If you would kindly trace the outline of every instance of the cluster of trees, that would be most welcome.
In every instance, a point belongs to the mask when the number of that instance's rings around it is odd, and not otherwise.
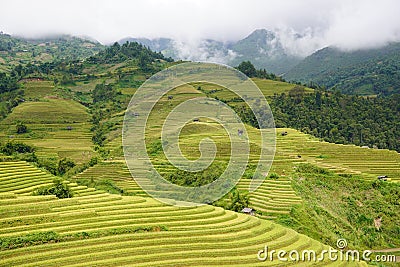
[[[10,156],[16,153],[22,154],[27,153],[34,153],[35,149],[31,146],[21,142],[7,142],[7,143],[1,146],[0,149],[3,154]]]
[[[163,177],[167,180],[175,184],[182,186],[195,187],[205,185],[211,183],[222,175],[225,169],[225,164],[221,163],[213,163],[206,169],[202,171],[194,172],[190,172],[179,169],[176,169],[176,171],[166,173]]]
[[[106,121],[106,119],[111,117],[112,114],[123,110],[126,106],[126,102],[127,100],[116,87],[115,85],[107,84],[97,84],[92,92],[93,103],[90,105],[91,119],[93,126],[91,130],[93,133],[92,140],[96,145],[101,146],[106,139],[106,134],[114,128],[115,124],[109,121]]]
[[[65,198],[69,198],[73,197],[73,192],[69,187],[67,184],[63,183],[63,181],[59,179],[55,179],[52,185],[41,187],[37,189],[33,192],[33,195],[54,195],[58,198],[60,199]]]
[[[303,86],[296,86],[286,94],[275,95],[269,99],[269,104],[271,108],[276,128],[283,128],[285,127],[297,129],[320,138],[328,142],[344,144],[353,144],[361,146],[367,146],[371,148],[392,149],[400,152],[400,95],[397,94],[385,97],[363,97],[351,95],[344,95],[337,91],[331,92],[320,90],[316,90],[312,93],[306,92]],[[264,128],[271,119],[270,113],[263,112],[262,107],[253,111],[262,118],[262,120],[266,124],[260,126],[252,110],[246,105],[231,105],[243,121],[257,128]]]
[[[285,79],[307,82],[312,81],[329,89],[335,88],[343,93],[350,94],[369,95],[373,94],[382,95],[388,95],[400,93],[400,42],[395,43],[391,43],[383,47],[374,49],[366,49],[351,51],[342,51],[332,47],[328,47],[320,50],[305,59],[299,64],[285,74]]]
[[[284,79],[272,73],[269,73],[265,70],[267,69],[259,69],[257,70],[253,64],[249,61],[242,61],[236,68],[247,76],[251,78],[255,78],[254,77],[258,78],[274,80],[280,81],[284,81]]]
[[[7,74],[3,72],[0,72],[0,118],[4,118],[6,116],[11,112],[12,108],[16,107],[18,104],[24,101],[23,97],[24,93],[23,91],[19,89],[20,87],[18,83],[20,76],[13,72],[11,74]]]
[[[328,88],[335,88],[346,94],[362,94],[369,95],[367,94],[390,95],[395,93],[399,93],[400,83],[400,68],[399,59],[390,58],[381,61],[379,65],[374,61],[369,62],[355,66],[344,67],[329,71],[324,72],[314,81],[320,84],[322,84]]]
[[[18,89],[19,87],[17,81],[18,83],[18,78],[14,76],[8,75],[6,73],[0,72],[0,93],[10,92]]]
[[[112,63],[119,63],[123,62],[127,60],[137,60],[139,67],[143,70],[149,70],[151,63],[157,60],[173,61],[173,59],[164,57],[161,52],[155,52],[144,46],[136,42],[125,42],[122,46],[116,42],[116,43],[95,55],[87,59],[87,62],[92,63],[103,63],[107,64]]]
[[[11,141],[4,144],[0,145],[0,152],[8,156],[12,156],[14,158],[18,160],[23,160],[37,164],[37,166],[45,169],[54,175],[62,176],[72,169],[76,166],[75,162],[71,159],[67,158],[63,158],[57,161],[51,160],[40,159],[36,156],[34,147],[30,145],[20,142],[15,141]],[[94,158],[88,163],[91,166],[95,165],[98,159]]]
[[[237,212],[241,212],[243,208],[248,207],[250,206],[249,196],[247,192],[238,190],[235,186],[232,190],[221,199],[213,203],[213,205],[221,207],[227,210],[232,210]]]
[[[3,34],[1,31],[0,33],[0,51],[11,51],[15,44],[15,40],[12,39],[10,35],[6,34]]]
[[[333,93],[317,90],[313,93],[306,93],[297,86],[288,94],[275,95],[269,103],[274,114],[275,122],[277,127],[289,127],[297,129],[323,139],[328,142],[341,143],[345,144],[350,143],[363,146],[392,149],[400,151],[400,95],[393,95],[389,97],[363,97],[344,95],[338,92]]]
[[[9,92],[7,92],[0,94],[0,119],[6,117],[11,111],[11,110],[19,104],[23,102],[24,100],[23,95],[24,97],[24,91],[19,89]]]

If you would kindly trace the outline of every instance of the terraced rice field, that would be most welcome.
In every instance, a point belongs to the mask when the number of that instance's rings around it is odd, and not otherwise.
[[[257,78],[252,78],[253,81],[259,88],[266,97],[268,96],[272,96],[275,94],[287,93],[296,86],[292,84],[284,82],[269,80]],[[305,88],[306,92],[313,92],[313,89],[309,88]]]
[[[91,124],[89,121],[89,115],[85,107],[76,102],[71,100],[47,98],[40,101],[23,103],[14,109],[12,113],[0,123],[0,140],[4,142],[13,140],[20,141],[34,146],[38,149],[36,154],[40,157],[60,158],[67,157],[71,158],[78,163],[87,161],[94,155],[92,140],[91,142],[92,133],[90,132]],[[15,126],[18,121],[23,123],[28,127],[28,132],[23,134],[16,134]]]
[[[399,180],[400,155],[384,150],[363,149],[353,146],[343,146],[326,143],[291,129],[278,129],[276,157],[271,169],[281,177],[274,179],[267,178],[257,190],[249,195],[251,206],[262,213],[261,218],[233,212],[207,205],[188,208],[169,206],[147,197],[132,178],[122,157],[121,142],[118,137],[107,144],[106,148],[112,150],[112,159],[100,163],[79,174],[71,179],[109,179],[126,192],[136,196],[114,195],[66,181],[75,194],[72,199],[58,199],[54,196],[31,196],[32,191],[41,186],[51,184],[54,177],[25,162],[0,162],[0,240],[7,238],[24,238],[34,233],[46,233],[51,231],[64,238],[62,240],[10,249],[0,249],[0,266],[218,266],[289,266],[288,262],[273,261],[259,262],[256,253],[266,245],[271,249],[299,250],[312,249],[318,253],[327,246],[308,237],[264,219],[274,219],[277,215],[289,213],[292,205],[301,201],[292,188],[289,176],[297,163],[308,162],[340,172],[349,173],[362,173],[368,180],[380,175],[387,175],[394,181]],[[32,132],[14,138],[35,145],[42,155],[68,156],[81,161],[87,160],[92,153],[88,117],[85,108],[72,101],[60,99],[46,99],[40,102],[28,102],[21,105],[0,125],[3,140],[8,139],[14,130],[8,126],[18,119],[23,119]],[[186,157],[198,158],[198,142],[206,136],[212,135],[219,149],[218,160],[226,160],[228,156],[226,134],[212,122],[203,121],[186,128],[180,141]],[[172,101],[164,101],[149,119],[149,141],[158,139],[161,117],[172,108],[175,101],[179,102],[201,94],[192,88],[180,88]],[[247,131],[252,138],[250,164],[256,164],[260,147],[256,129],[248,127]],[[301,262],[295,266],[367,266],[363,263],[312,262]],[[154,159],[154,163],[159,170],[167,172],[166,159],[161,156]],[[247,190],[251,180],[242,178],[237,186],[239,190]],[[288,131],[288,136],[280,136],[281,131]],[[192,134],[197,128],[203,131]],[[27,114],[33,114],[32,122]],[[73,129],[65,130],[71,124]],[[270,89],[264,87],[265,94]]]
[[[0,193],[0,226],[0,238],[23,237],[33,233],[45,233],[51,231],[61,236],[69,236],[66,240],[11,249],[0,249],[0,266],[120,266],[124,265],[151,266],[281,266],[282,262],[276,261],[259,262],[256,253],[266,245],[271,249],[299,250],[314,249],[317,253],[328,247],[312,239],[276,224],[250,216],[236,213],[211,206],[185,208],[165,205],[150,198],[128,196],[112,195],[99,191],[89,191],[85,187],[74,191],[88,192],[69,199],[57,199],[53,196],[23,196],[12,190]],[[27,164],[16,162],[12,163],[1,163],[3,168]],[[329,262],[319,262],[317,266],[338,266]],[[126,232],[126,229],[152,229],[149,231]],[[341,266],[357,266],[362,264],[349,264],[344,262]],[[300,266],[309,266],[310,262],[303,262]]]
[[[294,162],[309,162],[317,165],[321,167],[327,168],[339,173],[348,173],[359,174],[363,176],[367,179],[375,179],[380,175],[387,175],[391,181],[400,181],[400,154],[396,152],[383,149],[371,149],[358,147],[354,145],[346,145],[334,144],[320,141],[316,138],[292,129],[277,129],[278,137],[277,148],[278,156],[282,155],[286,155],[288,159]],[[288,131],[288,136],[282,136],[278,134],[284,131]]]
[[[0,162],[0,194],[5,193],[10,193],[14,194],[30,196],[33,191],[37,188],[43,186],[52,184],[55,177],[52,175],[26,162],[20,161],[13,161],[11,162]],[[88,188],[84,186],[79,186],[75,183],[66,182],[70,187],[73,191],[76,196],[82,196],[86,195],[99,194],[103,192],[97,191],[92,188]]]
[[[52,183],[54,177],[51,175],[25,162],[0,162],[0,193],[9,192],[20,194],[30,194],[35,188]]]
[[[140,196],[148,196],[137,184],[132,177],[124,161],[112,161],[110,162],[106,161],[96,165],[73,177],[73,179],[104,180],[110,180],[114,182],[116,186],[124,190],[124,193],[133,194]]]
[[[250,201],[251,207],[260,212],[262,212],[261,218],[268,219],[275,219],[277,215],[282,214],[288,214],[293,206],[291,205],[297,204],[301,202],[301,197],[297,196],[291,185],[291,181],[286,178],[281,178],[276,180],[266,179],[260,187],[254,192],[250,193]],[[239,181],[237,188],[245,191],[249,189],[250,179],[243,179]]]
[[[38,80],[32,79],[34,80],[28,80],[23,82],[22,88],[24,89],[24,97],[26,101],[35,101],[42,99],[47,96],[50,96],[55,94],[54,89],[54,82],[52,81],[44,81]]]

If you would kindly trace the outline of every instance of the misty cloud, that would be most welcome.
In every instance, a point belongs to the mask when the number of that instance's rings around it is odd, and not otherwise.
[[[264,28],[275,31],[289,53],[303,56],[327,45],[332,45],[348,50],[380,46],[392,41],[400,41],[400,1],[394,0],[373,1],[369,0],[328,0],[324,1],[316,0],[297,1],[293,0],[268,1],[256,0],[251,1],[207,0],[174,0],[124,1],[120,0],[86,1],[71,0],[67,1],[53,1],[49,0],[29,1],[14,0],[1,3],[0,30],[11,34],[29,37],[40,37],[52,34],[69,34],[92,37],[106,44],[116,41],[128,36],[153,38],[160,37],[168,37],[174,39],[181,52],[190,55],[196,51],[196,58],[215,58],[219,60],[225,60],[226,55],[205,55],[199,40],[212,39],[223,42],[235,41],[243,38],[256,29]]]

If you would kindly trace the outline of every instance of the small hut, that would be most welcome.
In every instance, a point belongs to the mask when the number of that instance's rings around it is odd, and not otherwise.
[[[381,175],[383,176],[378,176],[377,178],[378,180],[387,181],[387,178],[389,178],[385,175]]]
[[[255,210],[251,208],[247,207],[246,207],[242,209],[242,213],[243,213],[254,216],[255,214]]]

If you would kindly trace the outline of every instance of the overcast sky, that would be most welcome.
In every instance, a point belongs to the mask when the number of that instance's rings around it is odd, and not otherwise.
[[[274,1],[260,0],[147,0],[136,1],[110,0],[70,0],[66,1],[46,0],[33,1],[9,0],[0,0],[1,11],[0,20],[0,31],[16,35],[31,37],[62,33],[89,36],[105,44],[127,37],[171,37],[183,40],[195,40],[201,38],[211,38],[223,41],[233,41],[243,38],[256,29],[262,28],[287,32],[299,32],[305,34],[302,45],[320,47],[327,45],[334,45],[347,49],[351,49],[381,45],[391,41],[400,41],[400,0],[361,0],[357,1],[345,0],[278,0]]]

